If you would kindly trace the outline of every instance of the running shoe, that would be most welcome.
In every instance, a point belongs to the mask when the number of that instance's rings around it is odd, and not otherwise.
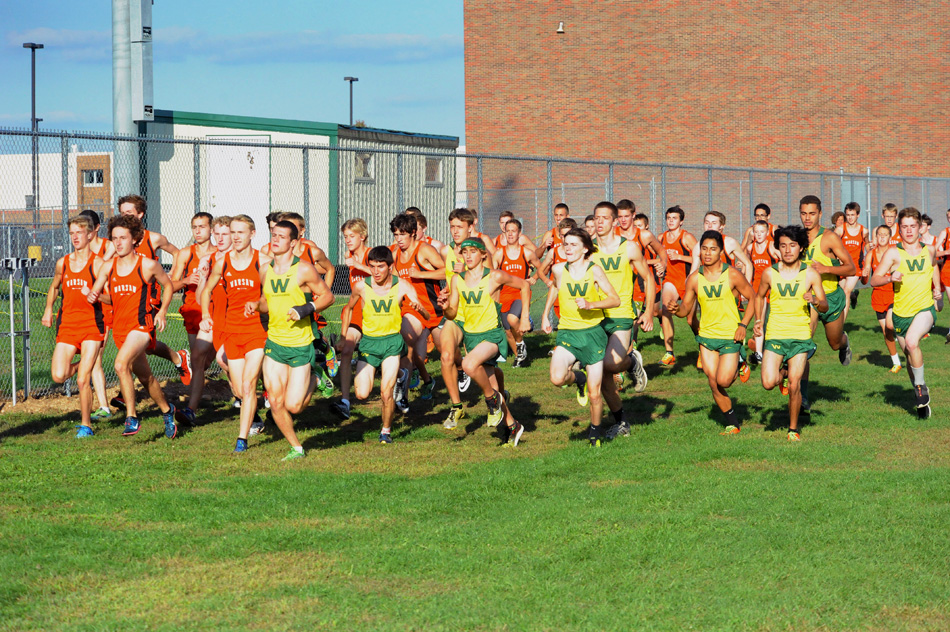
[[[553,348],[549,350],[547,355],[550,357],[553,356],[554,352],[554,348]],[[948,340],[950,340],[950,334],[948,334]]]
[[[697,370],[702,371],[703,369],[703,365],[701,355],[698,355],[697,360],[696,366]]]
[[[286,456],[281,459],[283,461],[290,461],[305,458],[305,452],[296,450],[295,448],[291,448],[289,452]]]
[[[802,440],[800,434],[797,430],[789,430],[787,434],[787,440],[790,442],[801,442]]]
[[[173,439],[177,434],[178,427],[175,421],[176,406],[170,404],[170,408],[168,412],[162,414],[165,436],[169,439]]]
[[[434,379],[430,378],[430,382],[421,384],[420,392],[420,396],[422,400],[428,401],[433,398],[433,394],[435,383]]]
[[[630,436],[631,432],[629,424],[625,421],[613,424],[606,432],[606,437],[610,442],[620,436]]]
[[[623,390],[625,385],[625,379],[623,373],[617,373],[613,375],[613,380],[617,387],[618,391]]]
[[[249,436],[256,436],[262,433],[264,429],[265,425],[264,421],[257,417],[252,423],[249,432]]]
[[[463,371],[459,370],[458,375],[458,385],[460,393],[466,392],[471,384],[471,377]]]
[[[601,447],[601,438],[599,430],[599,427],[591,426],[589,432],[589,442],[591,447]]]
[[[233,453],[243,453],[247,451],[248,447],[247,439],[239,438],[236,440],[236,444]]]
[[[451,407],[447,416],[443,423],[443,427],[446,429],[453,429],[457,427],[459,422],[465,415],[464,410],[460,407],[455,407]]]
[[[746,383],[749,379],[751,375],[751,370],[747,362],[743,362],[739,369],[739,373],[740,379],[742,383]]]
[[[923,335],[922,339],[926,339],[930,337],[930,333],[929,332]]]
[[[332,380],[324,371],[322,367],[317,367],[317,386],[324,398],[328,398],[332,396],[334,389]]]
[[[753,352],[755,353],[750,354],[748,358],[748,363],[752,366],[756,366],[761,365],[762,361],[762,356],[757,352]]]
[[[520,368],[523,366],[522,361],[519,357],[516,356],[513,361],[512,364],[512,368]]]
[[[83,438],[90,437],[94,436],[94,432],[92,428],[88,426],[83,425],[79,425],[75,427],[77,428],[76,438]]]
[[[328,375],[332,378],[336,377],[340,367],[340,363],[337,357],[336,352],[333,346],[329,345],[325,355],[326,359],[325,363]]]
[[[177,410],[175,416],[176,421],[186,424],[192,427],[196,425],[196,415],[194,411],[188,407]]]
[[[124,400],[121,395],[114,396],[110,401],[110,406],[114,408],[120,409],[124,409],[126,405]]]
[[[488,408],[487,425],[490,427],[497,427],[504,417],[501,394],[496,391],[495,396],[496,403],[494,406],[487,397],[485,401]]]
[[[529,323],[530,327],[528,333],[532,333],[535,329],[535,325],[532,317],[529,314]]]
[[[91,415],[91,419],[97,421],[101,421],[110,418],[112,414],[111,410],[109,408],[101,407],[94,411]]]
[[[635,347],[630,351],[629,356],[631,363],[628,372],[634,385],[635,392],[640,393],[644,391],[648,382],[648,377],[644,367],[642,355]],[[668,354],[673,360],[675,363],[675,358],[670,354]]]
[[[850,308],[855,309],[857,305],[859,292],[858,292],[857,288],[851,292],[850,297]]]
[[[528,353],[526,344],[523,340],[517,343],[516,346],[517,359],[519,363],[523,363],[528,357]]]
[[[268,393],[265,389],[263,392],[263,396],[264,408],[270,410],[271,406]]]
[[[850,339],[847,343],[843,348],[839,350],[839,360],[842,366],[847,366],[850,364],[852,357],[852,353],[850,345]]]
[[[579,405],[583,407],[587,406],[589,402],[589,398],[587,388],[587,381],[585,378],[583,384],[577,385],[577,390],[576,399]],[[586,376],[586,371],[582,370],[581,372]]]
[[[233,408],[240,409],[241,407],[242,400],[239,398],[235,396],[232,400],[231,404]]]
[[[123,436],[131,436],[136,434],[140,429],[140,423],[138,419],[134,417],[127,417],[125,423],[124,429],[122,435]]]
[[[385,433],[381,432],[379,436],[379,444],[390,444],[394,442],[392,438],[391,433],[387,432]]]
[[[902,368],[902,365],[893,365],[889,370],[889,372],[893,374],[897,374],[901,372]]]
[[[508,428],[508,437],[506,442],[503,446],[507,447],[517,447],[517,446],[524,431],[524,426],[515,420],[514,425]]]
[[[740,427],[733,425],[728,425],[720,435],[733,435],[740,434]]]
[[[414,368],[410,379],[409,388],[411,391],[416,389],[420,386],[421,380],[419,370]]]
[[[675,356],[671,352],[667,351],[661,358],[660,363],[662,366],[669,367],[673,366],[675,363]]]
[[[395,381],[393,394],[394,400],[398,403],[403,397],[408,386],[409,372],[407,369],[400,368],[397,374],[397,380]]]
[[[916,406],[917,404],[918,409],[930,405],[929,388],[924,384],[915,386]]]
[[[345,403],[342,401],[335,401],[330,404],[330,410],[336,414],[344,420],[348,420],[350,417],[350,407],[349,403]]]
[[[789,395],[789,386],[788,377],[784,378],[781,387],[781,393],[784,397]]]
[[[177,352],[180,359],[180,363],[176,368],[181,379],[182,384],[186,385],[190,385],[192,374],[190,354],[185,350],[181,350]]]

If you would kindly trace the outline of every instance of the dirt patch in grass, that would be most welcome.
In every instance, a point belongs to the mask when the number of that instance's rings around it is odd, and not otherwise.
[[[893,630],[897,629],[907,632],[944,632],[950,629],[950,604],[945,604],[940,608],[924,608],[907,606],[892,608],[883,608],[876,618],[876,622],[866,629],[876,631]]]
[[[878,447],[875,461],[878,466],[898,469],[934,467],[950,468],[950,428],[943,428],[915,429],[911,432],[894,433],[890,434],[882,441]]]

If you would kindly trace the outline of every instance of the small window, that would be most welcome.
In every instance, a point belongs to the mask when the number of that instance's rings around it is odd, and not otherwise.
[[[103,183],[103,169],[94,169],[92,170],[83,170],[82,172],[83,182],[84,186],[101,186]]]
[[[442,186],[443,182],[442,166],[443,162],[442,158],[427,157],[425,164],[425,186]]]
[[[355,153],[355,179],[358,181],[374,181],[373,170],[372,154],[363,152]]]

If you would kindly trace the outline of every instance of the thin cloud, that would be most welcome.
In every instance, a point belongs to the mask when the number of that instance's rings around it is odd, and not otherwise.
[[[394,65],[421,63],[462,57],[463,51],[463,38],[453,35],[432,36],[413,34],[334,34],[316,31],[276,32],[254,32],[241,34],[210,36],[189,27],[168,27],[154,32],[154,57],[158,62],[180,61],[199,59],[222,65],[242,65],[264,63],[301,63],[340,62]],[[38,28],[25,31],[7,33],[6,40],[9,46],[19,46],[27,40],[45,44],[50,51],[60,54],[67,60],[89,63],[109,62],[111,58],[111,33],[107,31],[89,31],[62,29]]]

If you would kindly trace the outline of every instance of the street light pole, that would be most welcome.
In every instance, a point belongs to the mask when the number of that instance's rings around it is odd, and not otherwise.
[[[38,169],[37,165],[38,149],[38,140],[36,133],[38,130],[38,122],[43,119],[36,119],[36,50],[45,48],[43,44],[30,43],[23,43],[24,48],[31,49],[31,84],[32,88],[31,109],[32,155],[32,191],[33,199],[32,203],[34,234],[35,241],[35,233],[38,222]]]
[[[350,112],[349,123],[351,127],[353,124],[353,83],[359,80],[358,78],[349,76],[344,78],[344,80],[349,82]]]

